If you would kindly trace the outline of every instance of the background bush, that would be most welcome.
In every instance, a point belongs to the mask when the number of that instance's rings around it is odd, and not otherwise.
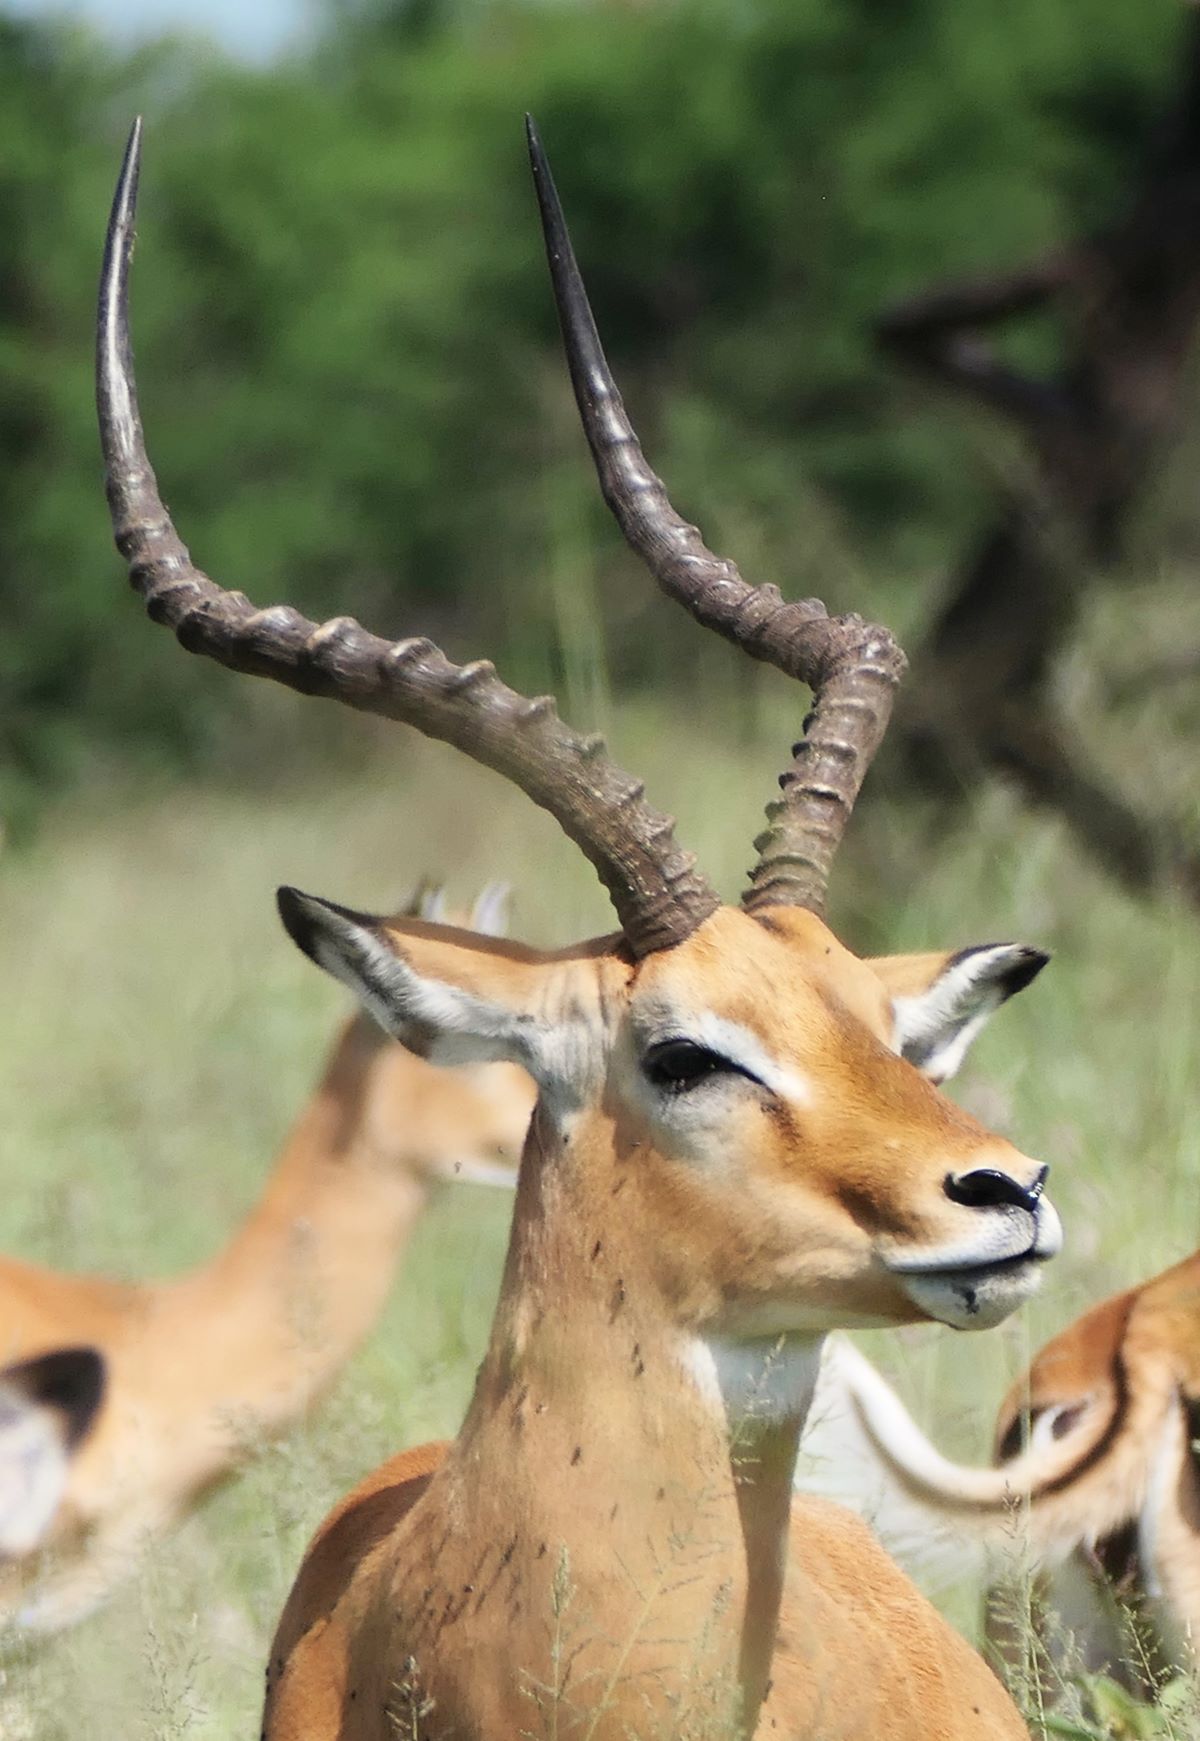
[[[659,683],[679,678],[698,656],[694,637],[655,604],[603,518],[568,399],[524,159],[520,115],[535,110],[556,168],[599,318],[651,455],[680,503],[759,578],[862,603],[863,591],[901,625],[911,623],[989,486],[985,467],[963,462],[961,413],[897,379],[870,347],[869,322],[886,301],[948,274],[1011,264],[1112,214],[1170,81],[1180,11],[1173,0],[1034,1],[680,0],[632,11],[612,0],[564,5],[425,1],[402,7],[332,6],[312,51],[252,72],[180,42],[117,58],[78,30],[0,22],[0,801],[17,825],[51,785],[102,757],[174,762],[221,749],[245,768],[272,764],[248,688],[191,667],[142,630],[117,574],[99,482],[90,387],[93,296],[105,213],[124,132],[135,106],[149,115],[134,319],[150,445],[168,498],[201,563],[264,601],[285,595],[317,612],[355,611],[380,631],[445,633],[461,657],[486,644],[521,681]],[[1035,358],[1047,339],[1034,325],[1021,339]]]

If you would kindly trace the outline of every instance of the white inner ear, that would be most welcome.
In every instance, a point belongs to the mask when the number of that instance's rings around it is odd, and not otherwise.
[[[505,1061],[519,1064],[538,1084],[554,1107],[564,1112],[576,1105],[596,1067],[588,1031],[570,1020],[552,1028],[529,1013],[478,996],[448,982],[420,974],[369,928],[325,906],[317,912],[308,943],[319,965],[355,993],[368,1012],[384,1030],[438,1066]]]
[[[509,931],[512,893],[510,884],[502,882],[493,882],[486,885],[474,902],[470,917],[470,928],[483,935],[498,937],[507,937]]]
[[[331,924],[321,923],[312,940],[318,964],[353,991],[385,1032],[410,1043],[432,1062],[443,1065],[501,1061],[516,1062],[538,1076],[540,1027],[531,1017],[480,998],[456,986],[419,974],[367,928],[339,917]]]
[[[1009,984],[1013,969],[1026,958],[1021,945],[1001,944],[973,949],[956,958],[923,994],[892,998],[894,1024],[893,1043],[898,1053],[937,1083],[954,1075],[986,1022],[1011,994]]]
[[[441,923],[446,921],[446,899],[444,886],[438,884],[422,890],[417,906],[419,917],[428,922]]]
[[[0,1556],[14,1557],[29,1553],[38,1544],[53,1519],[66,1484],[69,1459],[61,1429],[51,1410],[30,1405],[22,1399],[0,1392]]]

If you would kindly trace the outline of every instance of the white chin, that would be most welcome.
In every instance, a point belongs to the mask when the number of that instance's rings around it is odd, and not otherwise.
[[[1041,1279],[1041,1264],[1032,1260],[1009,1265],[968,1268],[908,1274],[903,1277],[904,1288],[914,1303],[931,1318],[959,1330],[982,1330],[995,1326],[1022,1304],[1037,1290]]]

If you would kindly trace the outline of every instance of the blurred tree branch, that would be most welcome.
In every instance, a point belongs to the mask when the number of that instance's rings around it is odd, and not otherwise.
[[[1031,458],[1025,476],[1010,483],[996,519],[961,561],[946,601],[917,657],[897,735],[908,774],[948,803],[964,794],[981,765],[1000,767],[1016,778],[1032,800],[1057,808],[1084,843],[1127,885],[1138,890],[1169,880],[1200,904],[1200,850],[1175,820],[1150,814],[1115,790],[1057,715],[1048,690],[1053,666],[1077,625],[1082,594],[1097,568],[1119,564],[1132,507],[1177,430],[1200,307],[1200,17],[1189,8],[1176,93],[1148,148],[1126,209],[1105,231],[1008,273],[928,290],[890,309],[876,324],[878,342],[909,369],[982,405],[1014,426]],[[1007,361],[996,346],[997,330],[1032,314],[1053,314],[1064,329],[1059,369],[1041,378]]]

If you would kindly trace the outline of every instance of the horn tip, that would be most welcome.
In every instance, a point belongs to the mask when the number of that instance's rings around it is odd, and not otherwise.
[[[537,123],[532,113],[526,112],[524,122],[528,154],[535,181],[540,184],[550,176],[548,160]]]
[[[544,225],[553,220],[548,214],[555,214],[561,220],[561,214],[555,212],[557,203],[552,173],[536,122],[531,113],[525,115],[525,128],[528,156]]]
[[[126,222],[132,219],[136,205],[140,168],[143,131],[143,116],[139,113],[133,120],[127,140],[114,205],[113,216],[115,222]]]

